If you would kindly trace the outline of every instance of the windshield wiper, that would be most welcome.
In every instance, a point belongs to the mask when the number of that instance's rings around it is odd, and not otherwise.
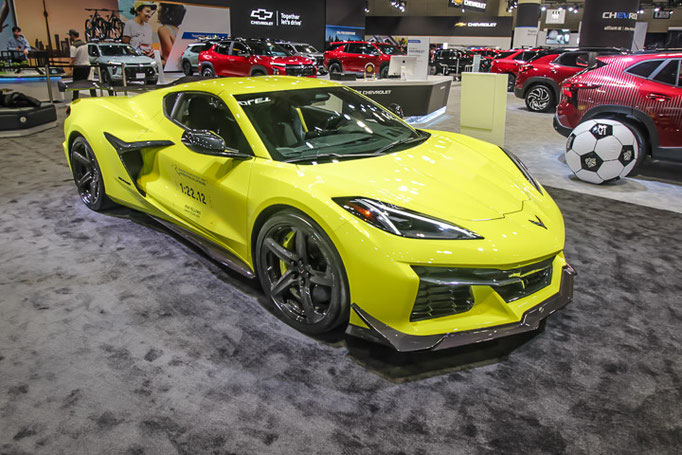
[[[289,163],[293,163],[309,161],[313,161],[329,159],[361,158],[377,156],[378,154],[374,152],[370,153],[351,153],[347,154],[331,153],[327,153],[305,156],[298,157],[285,160],[283,162]]]
[[[382,154],[398,146],[415,142],[422,142],[426,140],[431,135],[427,133],[417,133],[420,135],[413,137],[409,137],[398,140],[391,143],[377,150],[374,154]]]

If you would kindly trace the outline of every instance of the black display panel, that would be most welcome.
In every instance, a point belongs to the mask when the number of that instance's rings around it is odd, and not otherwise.
[[[446,17],[440,16],[366,16],[366,35],[410,35],[433,36],[475,36],[508,37],[512,36],[512,27],[513,19],[510,15],[506,17],[494,16],[450,16]]]
[[[638,18],[639,0],[586,0],[580,36],[580,46],[612,46],[630,49],[632,45],[635,25]]]

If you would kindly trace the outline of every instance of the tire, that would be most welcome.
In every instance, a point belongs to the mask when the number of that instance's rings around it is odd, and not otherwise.
[[[124,24],[122,20],[117,17],[113,17],[109,23],[109,37],[114,40],[120,40],[123,34]]]
[[[328,65],[328,72],[331,74],[336,74],[343,73],[343,70],[341,64],[337,62],[334,62]]]
[[[622,177],[630,176],[630,177],[638,175],[641,170],[641,166],[644,161],[650,152],[650,144],[644,132],[644,127],[636,124],[635,122],[619,118],[612,119],[619,121],[631,131],[635,137],[637,141],[639,149],[635,164],[628,174]]]
[[[516,81],[516,76],[513,74],[508,74],[508,80],[507,91],[513,93],[515,89]]]
[[[214,69],[210,66],[204,66],[201,71],[201,73],[202,77],[207,78],[215,78],[216,76]]]
[[[555,96],[551,88],[542,84],[535,84],[528,89],[525,96],[525,103],[528,109],[533,112],[548,112],[556,106]]]
[[[70,149],[70,159],[72,172],[77,189],[82,202],[90,209],[98,212],[116,205],[107,197],[100,168],[94,152],[85,138],[79,135],[72,143]]]
[[[384,78],[388,78],[389,66],[387,65],[385,65],[381,67],[379,73],[379,77],[383,79]]]
[[[256,245],[256,268],[259,279],[266,295],[284,321],[301,332],[312,334],[328,332],[349,319],[349,301],[348,282],[342,261],[331,240],[322,229],[309,217],[295,210],[285,210],[277,213],[266,221],[258,234]]]
[[[158,78],[156,79],[146,79],[145,81],[145,85],[156,85],[158,82]]]
[[[265,76],[266,74],[266,72],[262,70],[258,69],[251,71],[250,77],[256,77]]]
[[[186,76],[191,76],[193,72],[191,64],[188,60],[184,60],[182,63],[182,67],[183,71]]]

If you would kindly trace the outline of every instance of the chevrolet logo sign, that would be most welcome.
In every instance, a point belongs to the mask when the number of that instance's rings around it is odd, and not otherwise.
[[[459,22],[454,25],[457,27],[466,27],[467,25],[467,23],[465,22]]]
[[[260,20],[264,21],[272,18],[272,17],[274,13],[263,8],[258,8],[260,9],[252,10],[250,16],[251,17]]]

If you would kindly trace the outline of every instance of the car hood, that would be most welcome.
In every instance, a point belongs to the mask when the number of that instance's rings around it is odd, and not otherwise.
[[[113,62],[131,64],[150,64],[154,61],[150,58],[145,56],[101,56],[97,60],[105,63],[108,62]]]
[[[308,64],[314,63],[309,58],[297,56],[289,56],[287,57],[272,57],[272,63],[279,63],[299,65]]]
[[[473,221],[503,218],[507,214],[523,210],[525,201],[531,200],[530,184],[504,152],[494,145],[463,136],[446,134],[434,134],[425,142],[409,149],[376,157],[313,165],[299,166],[302,171],[311,174],[319,182],[324,182],[330,197],[359,196],[375,199],[446,220],[466,220]]]

